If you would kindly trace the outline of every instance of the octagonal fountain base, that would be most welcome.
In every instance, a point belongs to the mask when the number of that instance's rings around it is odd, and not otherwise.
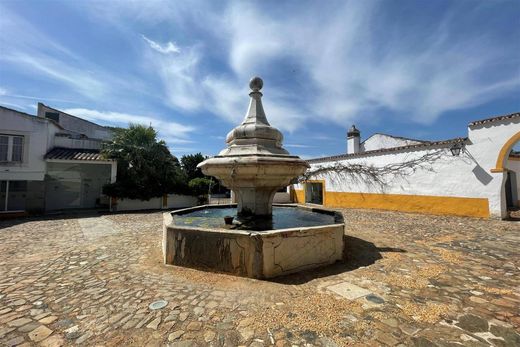
[[[170,212],[163,215],[163,254],[165,264],[206,269],[254,278],[265,279],[297,272],[330,264],[342,259],[343,249],[344,219],[341,214],[334,211],[297,205],[275,205],[273,207],[273,218],[269,220],[239,220],[230,225],[224,223],[224,216],[236,214],[236,205],[207,205]]]

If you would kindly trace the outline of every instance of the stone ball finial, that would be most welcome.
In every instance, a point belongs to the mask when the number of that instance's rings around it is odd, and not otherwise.
[[[263,81],[260,77],[256,76],[250,80],[249,85],[250,89],[256,92],[263,88]]]

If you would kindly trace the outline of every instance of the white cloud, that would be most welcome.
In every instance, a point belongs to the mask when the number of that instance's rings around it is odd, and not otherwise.
[[[26,20],[0,5],[0,10],[3,14],[0,18],[0,26],[2,30],[0,37],[0,46],[3,47],[0,60],[23,73],[30,76],[35,74],[44,76],[63,83],[80,93],[91,98],[96,98],[102,95],[107,89],[106,84],[98,79],[93,73],[89,72],[90,65],[80,57],[42,33]]]
[[[0,88],[0,96],[6,95],[7,94],[7,90],[1,87]]]
[[[27,109],[28,106],[24,106],[19,104],[13,103],[8,102],[0,100],[0,105],[4,106],[8,108],[21,109]]]
[[[106,85],[90,73],[83,69],[74,67],[65,63],[61,60],[58,60],[48,56],[31,53],[19,52],[10,52],[12,53],[3,54],[1,59],[15,65],[19,66],[27,71],[32,69],[32,73],[38,73],[62,82],[72,87],[77,91],[86,96],[93,98],[100,97],[105,93],[107,89]]]
[[[143,35],[142,34],[142,38],[148,43],[151,48],[163,54],[175,53],[179,53],[180,49],[175,43],[171,42],[171,41],[164,45],[162,45],[150,39]]]
[[[118,112],[102,111],[80,108],[71,108],[69,109],[65,109],[64,112],[95,122],[105,125],[120,126],[126,126],[130,123],[148,126],[150,125],[156,129],[159,133],[160,137],[164,139],[167,143],[190,143],[190,140],[184,139],[196,129],[194,127],[185,125],[168,120],[168,121],[148,116],[136,115]]]
[[[195,143],[195,141],[176,137],[171,137],[163,137],[162,139],[166,142],[172,144],[191,144]]]
[[[299,144],[295,144],[287,143],[289,144],[284,144],[285,147],[294,148],[315,148],[316,146],[307,145]]]
[[[198,65],[201,58],[201,53],[197,47],[190,47],[174,55],[163,55],[151,54],[148,52],[144,53],[147,61],[152,63],[152,66],[160,78],[164,87],[164,96],[167,104],[175,108],[187,111],[195,111],[201,109],[203,102],[203,95],[200,84]]]
[[[445,13],[436,12],[420,30],[407,24],[408,17],[398,23],[387,15],[389,3],[372,1],[310,2],[305,5],[277,4],[277,11],[270,11],[264,3],[229,2],[225,4],[199,1],[185,2],[128,0],[108,2],[95,1],[83,4],[92,16],[103,16],[103,21],[124,29],[134,42],[137,32],[149,32],[154,27],[173,29],[183,40],[182,50],[173,42],[160,43],[141,35],[151,49],[144,50],[145,66],[151,65],[151,73],[159,77],[163,88],[161,97],[170,106],[186,113],[209,112],[233,123],[242,120],[247,108],[247,80],[258,73],[265,79],[264,104],[269,121],[282,130],[293,131],[304,126],[308,122],[334,122],[344,127],[369,116],[372,122],[383,120],[382,115],[389,113],[401,118],[402,122],[431,123],[448,111],[469,108],[518,91],[520,80],[518,76],[518,46],[503,44],[484,26],[466,29],[461,20],[477,22],[486,15],[483,7],[451,6]],[[88,94],[99,90],[95,78],[64,60],[65,70],[45,55],[20,59],[23,65],[78,88],[85,84],[83,92]],[[79,59],[59,46],[53,45],[73,61]]]
[[[50,98],[43,96],[31,96],[27,95],[13,94],[8,93],[4,95],[11,98],[17,98],[42,101],[47,101],[65,103],[76,103],[77,101],[70,100],[68,99],[54,98]]]
[[[315,5],[293,10],[290,17],[273,15],[249,3],[232,2],[219,14],[213,13],[211,31],[220,33],[218,44],[228,52],[227,64],[231,72],[204,71],[202,65],[212,55],[196,46],[187,47],[188,51],[165,59],[148,57],[157,63],[171,105],[189,111],[207,110],[234,123],[241,120],[246,110],[247,79],[260,71],[266,74],[264,103],[268,119],[283,130],[292,131],[304,125],[306,120],[335,122],[344,126],[367,116],[376,118],[390,111],[407,121],[425,124],[431,123],[447,111],[467,108],[482,104],[518,89],[520,85],[517,72],[493,71],[499,62],[510,63],[518,58],[518,53],[508,51],[485,35],[473,34],[460,35],[455,10],[441,16],[437,26],[425,31],[406,31],[404,26],[394,35],[378,38],[373,27],[381,24],[380,7],[385,3],[349,1],[331,6]],[[300,77],[291,82],[296,84],[270,83],[278,78],[276,68],[280,63],[287,64],[299,72]],[[200,11],[204,5],[198,4],[192,11]]]

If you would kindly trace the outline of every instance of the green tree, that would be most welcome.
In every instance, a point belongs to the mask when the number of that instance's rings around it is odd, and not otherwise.
[[[158,197],[168,193],[184,193],[187,189],[187,181],[177,158],[170,153],[164,141],[157,140],[157,133],[152,127],[130,124],[129,129],[115,129],[112,141],[105,143],[102,148],[102,154],[107,158],[117,160],[118,169],[116,182],[103,186],[103,193],[107,195],[133,199],[148,200],[154,197]]]
[[[188,185],[190,189],[191,194],[198,196],[199,202],[203,203],[207,200],[207,196],[211,189],[215,184],[214,180],[207,176],[202,178],[195,178],[189,181]]]
[[[196,178],[202,178],[207,177],[202,172],[197,166],[200,162],[204,161],[207,157],[203,156],[200,152],[195,154],[185,155],[181,157],[180,162],[181,162],[181,166],[187,178],[188,182]]]

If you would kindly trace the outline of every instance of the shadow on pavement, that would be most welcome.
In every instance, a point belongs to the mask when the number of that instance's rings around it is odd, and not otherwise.
[[[398,248],[384,247],[378,248],[372,243],[356,237],[344,235],[344,259],[334,264],[316,269],[303,271],[299,273],[278,277],[268,281],[283,284],[289,284],[293,285],[302,284],[318,278],[326,277],[352,271],[362,267],[370,266],[382,258],[381,253],[390,252],[406,253],[406,250]]]

